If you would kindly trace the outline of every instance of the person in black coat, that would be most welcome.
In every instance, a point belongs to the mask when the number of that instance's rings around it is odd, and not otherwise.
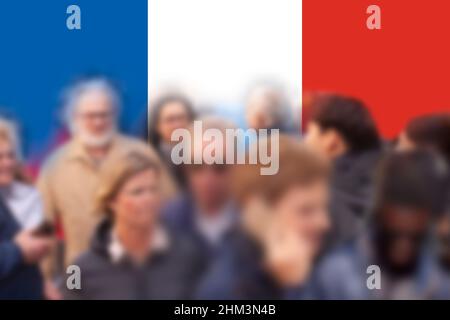
[[[316,95],[308,107],[309,121],[306,128],[305,143],[332,164],[330,214],[332,226],[327,238],[327,248],[331,249],[353,240],[363,232],[371,213],[373,202],[374,172],[384,153],[384,147],[375,122],[368,109],[362,101],[354,98],[328,93],[324,93]]]
[[[67,286],[62,290],[65,299],[88,300],[105,300],[190,299],[197,281],[203,270],[202,260],[190,243],[172,232],[161,223],[159,214],[162,197],[159,165],[141,153],[132,153],[105,167],[98,196],[98,212],[107,215],[95,232],[90,248],[73,263],[81,271],[79,282],[74,278],[75,274],[67,275],[66,284],[73,282],[74,286]]]
[[[30,230],[26,230],[22,231],[18,223],[13,217],[9,210],[0,198],[0,299],[39,299],[43,298],[43,287],[41,274],[37,264],[45,255],[48,251],[50,246],[50,241],[47,237],[43,237]]]

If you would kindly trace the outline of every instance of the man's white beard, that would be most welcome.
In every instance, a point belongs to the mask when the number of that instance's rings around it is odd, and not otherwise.
[[[75,134],[81,143],[87,147],[95,147],[93,148],[103,147],[107,146],[111,142],[117,131],[115,128],[99,136],[97,135],[93,135],[83,130],[77,130],[76,134]]]

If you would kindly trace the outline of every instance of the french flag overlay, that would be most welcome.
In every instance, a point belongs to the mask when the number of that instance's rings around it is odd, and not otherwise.
[[[332,91],[358,97],[366,102],[371,109],[382,132],[386,137],[393,138],[412,117],[437,111],[448,111],[450,98],[448,75],[450,74],[450,47],[447,40],[450,30],[448,15],[450,10],[450,0],[413,1],[405,0],[348,0],[344,1],[326,0],[303,0],[303,89]],[[381,30],[369,30],[366,25],[368,6],[377,4],[381,10]]]
[[[146,113],[148,102],[162,86],[175,84],[197,95],[206,103],[213,101],[221,105],[224,112],[239,116],[241,110],[239,103],[248,82],[257,77],[275,76],[291,88],[292,96],[301,104],[301,91],[331,91],[356,96],[365,101],[371,109],[385,137],[394,137],[411,117],[429,112],[446,110],[450,96],[448,85],[450,47],[445,43],[450,27],[447,21],[450,4],[447,0],[433,0],[424,5],[404,0],[391,1],[275,0],[218,1],[200,0],[132,0],[104,0],[16,1],[9,0],[0,2],[0,110],[21,122],[26,155],[37,156],[51,144],[61,128],[60,115],[61,92],[73,81],[86,75],[103,74],[114,80],[123,93],[124,105],[121,120],[126,132],[138,132]],[[366,8],[375,2],[381,9],[382,30],[368,30]],[[82,30],[67,30],[67,6],[75,4],[81,8]]]
[[[248,93],[249,87],[256,82],[268,80],[277,82],[286,88],[286,93],[296,107],[300,107],[302,80],[302,0],[180,0],[149,0],[148,14],[149,54],[149,96],[150,102],[167,87],[179,89],[192,97],[196,105],[213,107],[225,116],[230,116],[236,123],[242,120],[244,98]],[[300,111],[297,111],[296,123],[300,123]],[[246,126],[242,121],[239,125]]]
[[[133,131],[147,112],[147,0],[135,0],[131,1],[119,0],[112,1],[108,0],[22,0],[18,1],[6,0],[0,2],[0,107],[11,117],[18,120],[22,127],[23,142],[28,156],[37,157],[57,138],[61,128],[61,94],[66,87],[81,77],[100,74],[111,78],[117,85],[123,94],[124,102],[121,118],[125,131]],[[81,30],[69,30],[66,25],[68,7],[74,3],[81,8]]]
[[[302,3],[298,0],[245,0],[212,1],[206,0],[132,0],[68,0],[16,1],[9,0],[0,2],[0,102],[1,112],[21,124],[21,133],[27,158],[39,158],[66,136],[61,121],[61,97],[65,88],[78,79],[89,75],[105,75],[116,83],[123,95],[124,101],[121,119],[123,129],[129,133],[138,133],[143,127],[148,103],[162,86],[175,85],[199,97],[200,103],[215,102],[223,112],[242,119],[242,99],[249,83],[258,78],[276,78],[289,87],[293,98],[301,104],[301,53]],[[65,24],[69,15],[66,11],[70,5],[77,5],[81,10],[81,30],[69,30]]]
[[[449,0],[0,0],[0,299],[97,300],[158,300],[151,312],[196,318],[220,315],[253,315],[283,317],[287,312],[275,300],[438,300],[450,298],[450,89]]]

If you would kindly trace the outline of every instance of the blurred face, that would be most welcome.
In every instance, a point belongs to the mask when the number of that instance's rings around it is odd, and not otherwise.
[[[246,120],[249,128],[252,128],[257,130],[262,129],[267,129],[273,127],[275,122],[271,114],[270,106],[271,102],[264,96],[253,97],[253,98],[249,100],[246,111]]]
[[[325,147],[326,147],[322,138],[322,134],[320,126],[316,123],[315,122],[311,122],[307,124],[307,129],[304,141],[308,146],[320,153],[323,154],[325,153]]]
[[[379,223],[379,235],[378,244],[381,257],[388,265],[394,271],[402,272],[411,270],[414,267],[426,236],[430,220],[430,213],[424,210],[399,206],[394,206],[386,205],[380,210]]]
[[[192,192],[198,206],[202,209],[207,211],[210,210],[219,210],[222,205],[228,200],[230,184],[230,166],[217,164],[209,165],[205,164],[197,165],[193,164],[188,167],[187,174],[190,191]]]
[[[340,137],[335,130],[322,130],[318,123],[312,121],[307,124],[307,129],[304,141],[306,145],[327,159],[332,160],[346,152],[346,147],[344,143]]]
[[[126,181],[117,195],[111,204],[111,207],[114,213],[116,224],[123,224],[128,227],[135,228],[147,228],[153,226],[157,218],[160,206],[161,198],[159,183],[159,175],[153,170],[149,169],[133,176]]]
[[[190,117],[186,108],[181,102],[170,102],[165,104],[160,113],[159,118],[157,130],[163,141],[167,143],[171,143],[171,136],[173,131],[180,128],[188,128],[190,121]]]
[[[0,139],[0,186],[6,186],[10,184],[14,181],[16,168],[17,164],[16,160],[16,156],[12,146],[10,142],[4,139]]]
[[[108,94],[100,90],[92,90],[82,94],[78,101],[76,108],[74,123],[74,133],[79,137],[82,142],[88,146],[97,147],[103,146],[109,143],[116,129],[115,116],[113,102]]]
[[[288,190],[282,198],[278,200],[274,208],[274,217],[278,218],[285,225],[295,229],[296,233],[303,238],[315,254],[319,253],[323,239],[330,226],[328,211],[328,201],[329,193],[327,184],[323,179],[307,186],[296,186]]]

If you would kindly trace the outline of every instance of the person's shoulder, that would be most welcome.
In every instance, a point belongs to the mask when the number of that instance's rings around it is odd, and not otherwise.
[[[357,253],[356,246],[354,242],[355,241],[351,241],[346,243],[342,244],[331,250],[322,257],[321,262],[323,264],[331,264],[337,261],[349,261],[354,259],[354,257]]]
[[[199,285],[195,297],[196,299],[205,300],[228,300],[236,298],[237,290],[236,285],[238,282],[238,277],[239,271],[233,258],[231,251],[226,250],[216,259],[212,263]]]
[[[435,294],[434,295],[433,299],[442,300],[450,300],[450,272],[447,270],[443,270],[443,268],[441,268],[437,277],[438,279],[438,283],[437,285],[438,287]]]
[[[149,143],[135,137],[130,136],[122,134],[118,134],[116,138],[116,142],[120,149],[120,153],[126,155],[132,153],[138,153],[143,154],[147,156],[152,159],[154,159],[159,162],[161,162],[160,156],[154,147]]]
[[[89,249],[83,253],[71,263],[67,267],[66,271],[63,275],[63,284],[69,283],[74,275],[78,274],[80,275],[79,279],[81,287],[81,290],[70,290],[67,286],[63,285],[61,289],[63,296],[65,300],[74,300],[85,299],[89,300],[93,298],[90,296],[93,291],[91,290],[97,286],[97,279],[103,275],[108,275],[109,268],[109,263],[108,259],[92,249]]]
[[[138,138],[131,136],[123,134],[119,134],[116,139],[119,144],[125,148],[125,150],[130,151],[136,151],[153,152],[154,150],[152,146],[148,143]]]
[[[59,146],[54,150],[48,156],[43,163],[42,168],[42,172],[44,173],[48,173],[58,169],[62,163],[63,164],[68,158],[70,153],[71,143],[70,141],[67,142]]]
[[[166,229],[166,231],[169,235],[169,245],[164,254],[168,272],[172,272],[174,276],[180,281],[196,285],[203,276],[207,266],[207,260],[204,254],[198,246],[193,242],[191,238],[175,232]]]
[[[358,260],[358,254],[355,242],[352,242],[342,245],[328,253],[327,253],[319,260],[317,268],[317,275],[322,278],[323,278],[325,282],[332,281],[331,277],[332,278],[340,278],[345,274],[349,274],[353,273]]]
[[[427,279],[430,295],[430,299],[437,300],[450,300],[450,273],[448,269],[436,258],[436,253],[434,250],[430,252],[424,252],[421,257],[420,263],[422,272],[421,271],[422,277]]]
[[[118,133],[116,137],[117,141],[121,142],[120,143],[137,145],[142,144],[140,143],[145,144],[142,140],[136,137],[129,135],[121,133]]]
[[[358,254],[353,243],[348,243],[337,248],[323,256],[317,263],[317,265],[310,277],[309,283],[304,293],[306,298],[321,299],[349,299],[349,297],[358,297],[359,293],[355,295],[355,287],[359,290],[362,280],[360,277],[361,273],[358,269]]]
[[[196,263],[201,260],[203,256],[199,250],[198,246],[195,243],[192,238],[184,233],[180,233],[165,225],[165,232],[167,233],[169,240],[169,249],[171,254],[183,260],[188,261],[193,261]]]
[[[169,228],[173,228],[178,229],[181,227],[183,229],[187,227],[186,224],[189,217],[189,213],[191,210],[191,202],[185,194],[181,194],[167,202],[164,206],[162,210],[162,218],[164,222]]]
[[[105,268],[109,265],[108,259],[91,248],[86,251],[80,255],[73,261],[71,265],[78,267],[82,272],[84,277],[96,276],[98,274],[104,272]]]

